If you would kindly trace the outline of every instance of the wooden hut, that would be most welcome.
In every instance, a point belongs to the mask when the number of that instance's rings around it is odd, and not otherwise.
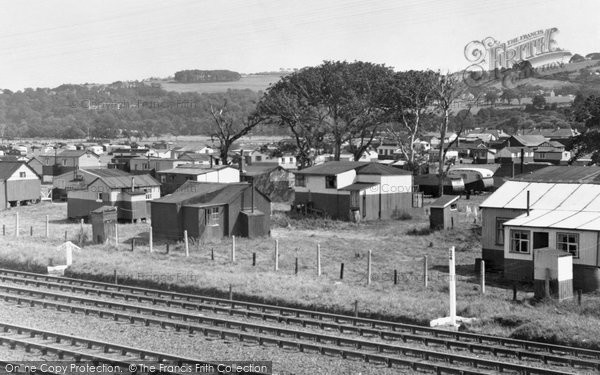
[[[432,230],[447,229],[452,229],[458,221],[457,212],[457,201],[460,196],[442,196],[430,205],[430,227]]]
[[[111,206],[103,206],[90,212],[90,219],[92,224],[93,240],[94,243],[106,243],[108,239],[114,237],[115,233],[115,227],[117,224],[117,207]]]

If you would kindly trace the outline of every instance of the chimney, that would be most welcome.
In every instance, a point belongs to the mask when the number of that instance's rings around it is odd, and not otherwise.
[[[135,180],[133,176],[131,178],[131,191],[132,193],[135,189]]]
[[[524,148],[521,148],[521,152],[520,167],[520,173],[523,174],[524,172]]]

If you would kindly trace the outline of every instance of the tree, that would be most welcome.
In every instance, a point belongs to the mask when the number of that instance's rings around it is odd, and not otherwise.
[[[546,104],[546,100],[544,96],[540,94],[536,95],[535,95],[532,100],[532,104],[535,109],[543,109]]]
[[[511,103],[513,99],[517,99],[518,97],[516,90],[512,89],[505,89],[500,97],[500,99],[504,100],[507,104],[511,104]],[[520,103],[520,98],[519,100],[519,105]]]
[[[388,136],[398,143],[400,149],[408,163],[410,168],[414,169],[417,163],[415,159],[416,153],[414,142],[421,129],[421,121],[426,114],[431,113],[432,109],[432,105],[435,98],[435,85],[439,76],[431,71],[409,71],[395,73],[391,83],[389,95],[386,95],[387,102],[387,106],[392,123],[386,130]]]
[[[234,142],[248,133],[266,119],[256,113],[257,94],[249,90],[229,90],[225,93],[211,94],[208,102],[210,115],[213,119],[212,126],[212,136],[216,137],[219,141],[219,152],[221,160],[224,164],[228,164],[229,151]]]
[[[586,154],[591,154],[592,163],[596,164],[600,162],[600,97],[594,96],[589,96],[582,102],[573,103],[573,120],[584,125],[585,127],[582,133],[574,138],[571,147],[574,152],[574,155],[570,162],[572,162]]]
[[[439,127],[440,137],[440,147],[438,152],[439,194],[441,197],[443,194],[443,183],[450,165],[444,170],[446,154],[449,148],[453,143],[457,141],[465,127],[466,119],[470,113],[471,105],[469,105],[465,111],[462,111],[462,118],[457,117],[456,121],[459,127],[455,129],[456,137],[445,146],[445,138],[448,131],[451,118],[451,109],[455,101],[460,97],[465,89],[457,77],[450,74],[445,75],[440,75],[437,84],[435,88],[436,92],[436,110],[441,118]]]
[[[389,67],[363,62],[338,62],[326,61],[319,66],[306,68],[284,77],[273,86],[268,89],[267,94],[259,106],[261,113],[270,116],[275,123],[288,127],[296,139],[300,153],[298,158],[303,166],[310,161],[311,153],[315,152],[315,147],[327,141],[333,146],[334,160],[339,160],[342,144],[349,143],[356,161],[369,148],[379,127],[385,121],[385,109],[382,103],[393,71]]]
[[[491,107],[492,105],[493,107],[498,99],[498,94],[496,90],[491,90],[485,93],[485,101],[489,103],[490,103]]]

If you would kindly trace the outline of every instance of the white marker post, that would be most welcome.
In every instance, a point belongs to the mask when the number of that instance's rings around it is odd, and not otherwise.
[[[20,213],[16,212],[15,221],[15,236],[18,237],[19,235],[19,214]]]
[[[456,325],[456,287],[455,264],[455,248],[453,245],[449,250],[449,294],[450,316],[450,324],[454,326]]]
[[[235,261],[235,235],[232,235],[232,239],[231,254],[231,262],[234,263]]]
[[[49,217],[50,216],[46,215],[45,229],[46,233],[46,238],[50,237],[49,236]]]
[[[149,234],[149,247],[150,253],[153,253],[153,236],[152,227],[150,227]]]
[[[371,265],[372,251],[370,250],[368,250],[368,265],[367,274],[368,272],[367,279],[367,284],[370,285],[371,283],[371,271],[372,267]]]
[[[189,246],[187,230],[184,230],[184,237],[185,251],[186,257],[189,257]]]
[[[321,244],[317,243],[317,275],[320,276],[321,276],[321,250],[320,245]]]

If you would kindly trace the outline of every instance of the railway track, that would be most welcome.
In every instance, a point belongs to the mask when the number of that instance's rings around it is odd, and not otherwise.
[[[217,369],[218,364],[195,359],[182,357],[103,341],[93,340],[81,337],[0,322],[0,345],[6,345],[13,349],[20,348],[27,352],[37,350],[43,355],[53,355],[59,360],[69,359],[73,361],[68,364],[68,369],[72,372],[83,372],[91,366],[95,369],[104,369],[96,372],[118,372],[123,373],[148,372],[142,367],[142,361],[149,366],[154,363],[156,368],[162,368],[165,373],[177,373],[168,370],[175,368],[186,368],[190,366],[195,369],[205,366],[212,366]],[[14,365],[17,361],[1,361],[2,366]],[[263,375],[267,373],[251,372],[257,375]],[[50,374],[52,373],[35,370],[35,372]],[[81,361],[89,361],[87,364]]]
[[[400,366],[433,371],[437,373],[482,373],[482,370],[509,371],[530,374],[538,373],[557,374],[566,373],[564,367],[558,370],[528,366],[443,352],[342,337],[292,330],[173,311],[72,296],[8,286],[0,285],[1,289],[14,295],[1,294],[0,298],[33,305],[102,316],[142,323],[146,325],[155,324],[165,327],[244,341],[251,341],[266,345],[277,345],[281,347],[293,347],[301,351],[340,355],[345,358],[356,358],[385,364],[391,367]],[[510,356],[519,360],[532,359],[544,364],[567,366],[571,369],[578,368],[598,370],[600,352],[503,338],[501,346],[493,346],[485,343],[488,336],[444,331],[415,326],[299,310],[209,298],[208,304],[205,297],[71,279],[1,270],[0,281],[22,283],[38,287],[67,289],[71,292],[102,295],[127,301],[132,300],[188,309],[199,310],[211,307],[221,313],[238,314],[239,304],[247,306],[243,315],[267,320],[272,319],[289,324],[293,323],[322,328],[335,329],[342,333],[352,332],[367,337],[375,337],[387,340],[400,340],[404,343],[414,341],[443,348],[466,350],[475,355],[483,353],[499,357]],[[267,308],[273,308],[281,314],[295,312],[294,317],[265,313]],[[435,360],[462,366],[447,366],[436,364]],[[535,347],[538,351],[523,351],[524,347],[530,348]],[[23,294],[33,295],[38,298],[23,298]],[[410,361],[396,356],[413,357]],[[74,306],[70,303],[83,304],[87,307]],[[312,313],[311,319],[300,317]],[[475,372],[470,372],[466,367],[475,368]],[[66,303],[48,302],[49,299]],[[341,324],[342,318],[351,319]],[[419,330],[425,329],[426,335]],[[393,328],[385,330],[391,324]],[[543,344],[543,351],[538,350]],[[369,327],[365,327],[365,320]],[[123,313],[128,311],[134,314]],[[258,305],[261,309],[256,311]]]

